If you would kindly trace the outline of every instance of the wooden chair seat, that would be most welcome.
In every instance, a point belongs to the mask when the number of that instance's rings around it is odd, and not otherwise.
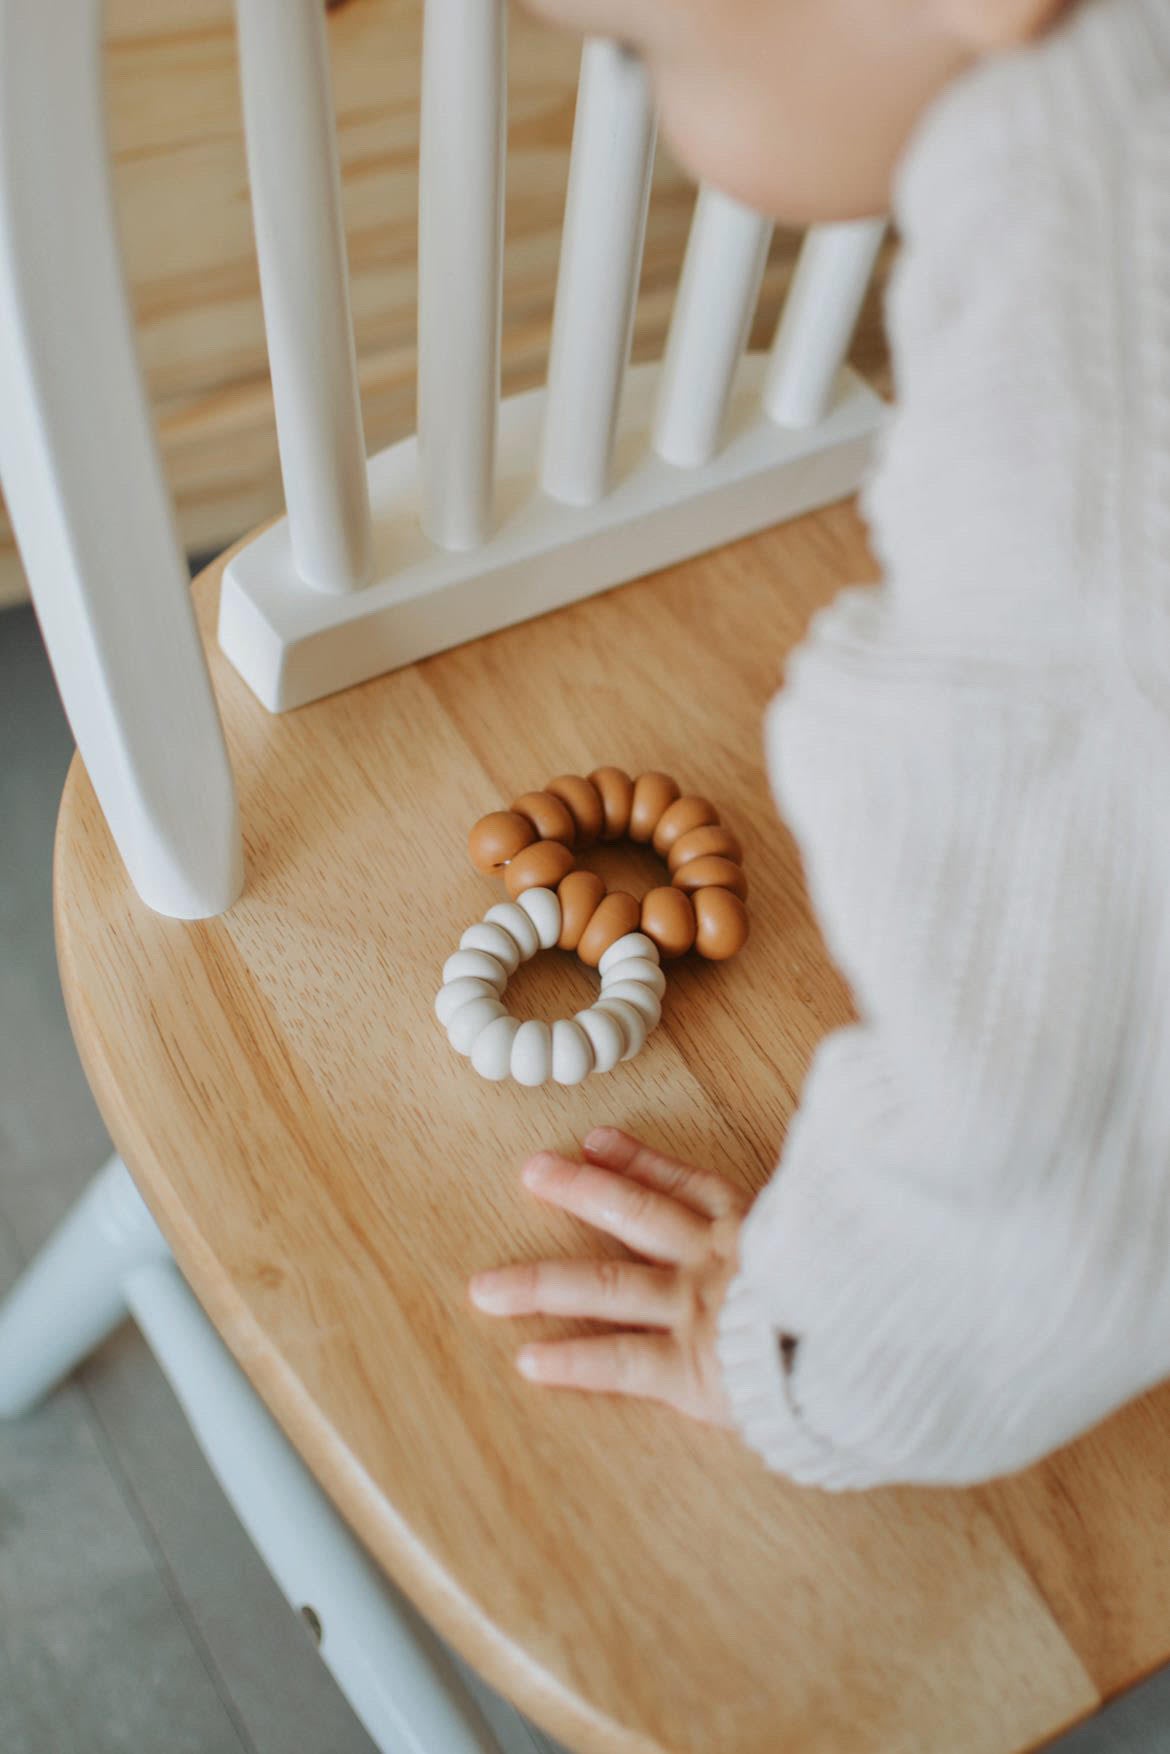
[[[815,1041],[850,1012],[809,915],[794,847],[774,818],[762,766],[760,722],[785,650],[838,585],[872,572],[854,511],[842,506],[574,608],[448,653],[282,718],[269,717],[216,652],[212,632],[222,561],[201,576],[195,591],[240,792],[247,859],[246,893],[224,917],[190,926],[152,914],[133,893],[82,769],[75,761],[61,806],[55,878],[59,963],[77,1042],[110,1131],[206,1310],[296,1445],[371,1552],[443,1633],[500,1689],[571,1746],[614,1754],[920,1753],[1013,1754],[1051,1734],[1170,1653],[1170,1396],[1152,1397],[1055,1461],[991,1490],[821,1496],[772,1477],[736,1441],[645,1405],[535,1392],[512,1368],[520,1333],[473,1314],[464,1287],[473,1269],[582,1243],[573,1221],[538,1209],[517,1183],[520,1160],[539,1145],[572,1149],[589,1125],[607,1119],[760,1185],[772,1168]],[[485,1085],[448,1048],[431,1010],[440,967],[462,930],[501,895],[466,862],[469,823],[554,774],[603,764],[665,768],[720,803],[745,842],[755,927],[747,952],[729,965],[675,964],[662,1025],[637,1062],[573,1090]],[[517,1003],[554,1015],[587,1002],[593,982],[571,957],[545,955],[512,984]]]

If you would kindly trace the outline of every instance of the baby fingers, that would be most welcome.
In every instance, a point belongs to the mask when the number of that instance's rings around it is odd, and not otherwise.
[[[471,1301],[484,1313],[513,1317],[536,1313],[650,1327],[671,1327],[680,1316],[683,1304],[678,1277],[671,1270],[618,1260],[580,1260],[521,1264],[477,1275],[470,1284]]]
[[[688,1379],[682,1351],[669,1335],[625,1332],[597,1337],[524,1346],[517,1358],[517,1366],[528,1379],[546,1386],[650,1398],[683,1407],[688,1393]]]
[[[622,1241],[632,1250],[653,1260],[673,1262],[695,1261],[706,1255],[710,1225],[690,1208],[666,1194],[600,1166],[577,1162],[547,1152],[530,1159],[523,1171],[524,1182],[538,1198],[558,1206]]]

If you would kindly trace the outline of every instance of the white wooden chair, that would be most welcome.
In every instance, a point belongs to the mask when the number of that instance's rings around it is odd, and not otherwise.
[[[547,386],[500,404],[499,357],[504,151],[504,10],[501,0],[426,0],[420,180],[418,434],[366,462],[357,384],[321,0],[237,0],[250,179],[287,510],[284,518],[234,551],[223,575],[217,630],[221,649],[263,706],[276,714],[671,563],[853,491],[880,419],[880,402],[841,366],[883,229],[872,222],[810,233],[771,357],[744,354],[771,226],[711,189],[700,192],[664,360],[627,369],[656,129],[641,66],[609,41],[584,47]],[[188,922],[238,917],[249,889],[233,775],[152,430],[116,242],[99,84],[100,0],[0,0],[0,475],[46,642],[85,771],[134,889],[125,906]],[[443,1650],[349,1530],[205,1317],[120,1157],[113,1159],[0,1310],[0,1411],[12,1417],[33,1404],[129,1311],[152,1345],[233,1505],[293,1606],[311,1605],[324,1657],[379,1748],[453,1754],[497,1745]],[[139,1171],[126,1107],[104,1072],[94,1080],[113,1135]],[[77,1018],[92,998],[69,928],[62,978]],[[58,878],[70,893],[77,848],[63,826]],[[203,942],[195,925],[167,927],[169,947]],[[176,1248],[175,1217],[151,1200]]]

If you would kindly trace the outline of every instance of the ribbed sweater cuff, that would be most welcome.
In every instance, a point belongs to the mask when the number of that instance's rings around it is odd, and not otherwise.
[[[793,1396],[790,1369],[784,1358],[783,1336],[777,1332],[766,1310],[758,1275],[742,1270],[730,1287],[719,1318],[718,1351],[725,1387],[737,1427],[747,1443],[771,1468],[805,1484],[844,1484],[840,1458],[804,1424]]]

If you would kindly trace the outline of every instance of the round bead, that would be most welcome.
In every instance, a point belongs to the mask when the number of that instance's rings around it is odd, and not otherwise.
[[[554,889],[574,867],[574,857],[568,846],[556,840],[542,840],[526,848],[509,863],[504,872],[505,881],[510,896],[517,901],[526,890],[534,887]]]
[[[629,980],[605,985],[602,990],[601,1001],[624,1000],[640,1011],[646,1019],[649,1028],[654,1028],[661,1015],[661,1004],[659,998],[651,988],[637,981]]]
[[[475,999],[497,997],[497,988],[483,980],[463,976],[443,985],[436,996],[434,1010],[440,1022],[445,1028],[456,1010]]]
[[[742,864],[743,852],[739,838],[729,829],[721,825],[710,825],[695,828],[679,836],[670,848],[667,857],[668,868],[672,876],[685,864],[694,859],[710,855],[727,858]]]
[[[541,841],[559,842],[570,848],[575,843],[576,827],[572,813],[562,799],[546,791],[525,793],[513,802],[511,811],[528,820],[536,832],[536,837]]]
[[[637,843],[650,842],[660,820],[668,806],[679,797],[679,787],[673,779],[659,771],[641,774],[635,783],[628,832],[630,839]]]
[[[601,974],[603,991],[622,982],[636,981],[661,998],[665,992],[666,980],[657,959],[652,962],[647,958],[629,957],[612,965]]]
[[[471,829],[468,839],[468,850],[472,862],[478,870],[487,875],[497,875],[516,854],[536,840],[537,836],[532,824],[525,817],[514,812],[497,811],[484,816]]]
[[[607,841],[622,839],[628,832],[634,785],[629,775],[617,767],[606,766],[594,770],[589,777],[601,800],[604,814],[602,838]]]
[[[701,889],[711,887],[727,889],[742,899],[747,899],[747,880],[742,866],[728,859],[715,856],[706,856],[688,862],[677,871],[673,880],[675,887],[692,894]]]
[[[459,950],[447,958],[442,970],[442,980],[444,985],[462,978],[471,978],[484,981],[491,985],[497,993],[502,991],[507,981],[507,972],[502,963],[493,956],[481,950]]]
[[[536,928],[539,948],[550,949],[557,944],[561,928],[561,908],[556,895],[549,889],[534,888],[525,892],[519,903]]]
[[[560,882],[557,893],[561,904],[562,922],[558,943],[560,948],[569,951],[576,950],[582,933],[606,894],[606,885],[601,877],[591,871],[573,871]]]
[[[651,1026],[642,1011],[621,997],[610,997],[602,995],[593,1009],[604,1011],[619,1019],[626,1039],[626,1044],[621,1057],[624,1062],[631,1059],[643,1048]]]
[[[596,967],[603,953],[621,937],[635,930],[639,922],[640,908],[634,897],[622,891],[614,891],[607,895],[595,911],[582,934],[577,947],[579,957],[587,966]]]
[[[590,781],[578,775],[561,775],[549,781],[545,789],[551,795],[561,800],[568,808],[575,824],[575,845],[579,850],[590,846],[599,839],[604,823],[604,811],[601,798]]]
[[[604,977],[612,966],[619,962],[633,958],[643,958],[654,963],[659,962],[659,953],[656,944],[642,932],[633,932],[623,936],[607,949],[601,957],[598,964],[600,974]]]
[[[513,1039],[510,1060],[510,1075],[519,1083],[528,1087],[538,1087],[548,1081],[552,1070],[551,1029],[545,1021],[529,1020],[521,1023]]]
[[[576,1021],[561,1019],[553,1023],[551,1031],[552,1077],[557,1084],[569,1086],[582,1082],[593,1068],[594,1052],[589,1038]]]
[[[710,960],[721,961],[734,956],[743,946],[749,934],[748,913],[742,901],[729,889],[709,887],[699,890],[693,898],[697,927],[696,947],[701,955]]]
[[[540,946],[535,927],[530,917],[518,903],[509,901],[497,904],[489,908],[485,916],[485,923],[500,925],[516,943],[521,960],[527,960],[535,955]]]
[[[505,1014],[488,1023],[475,1039],[470,1056],[473,1068],[482,1077],[490,1081],[501,1081],[509,1076],[512,1045],[520,1024],[514,1017]]]
[[[470,1055],[478,1036],[491,1022],[507,1014],[497,998],[479,998],[471,1001],[454,1012],[447,1025],[448,1038],[455,1050],[465,1056]]]
[[[694,944],[696,933],[695,912],[690,899],[680,888],[661,887],[649,891],[643,898],[641,913],[641,931],[653,941],[664,958],[674,958],[684,955]]]
[[[709,800],[695,796],[677,798],[662,814],[652,836],[654,851],[661,857],[666,858],[675,842],[684,834],[696,828],[718,824],[718,811]]]
[[[618,1015],[593,1006],[576,1014],[575,1021],[589,1038],[594,1054],[594,1071],[600,1073],[608,1072],[622,1059],[627,1043],[627,1036]]]
[[[479,950],[491,955],[503,965],[507,974],[511,975],[518,966],[520,959],[519,947],[510,934],[497,924],[481,922],[468,927],[460,937],[460,948],[466,950]]]

